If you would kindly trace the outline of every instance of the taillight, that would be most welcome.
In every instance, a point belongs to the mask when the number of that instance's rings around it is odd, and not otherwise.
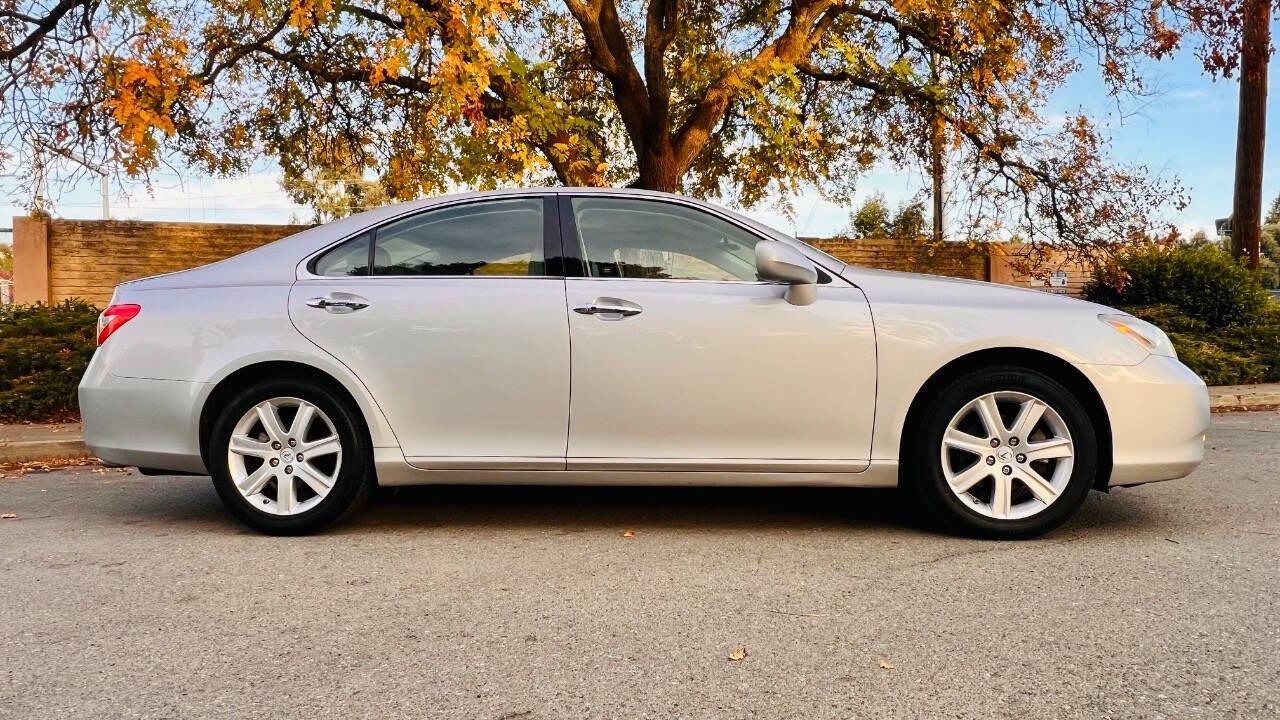
[[[141,307],[136,304],[115,304],[108,306],[100,315],[98,321],[97,346],[100,346],[117,330],[140,313]]]

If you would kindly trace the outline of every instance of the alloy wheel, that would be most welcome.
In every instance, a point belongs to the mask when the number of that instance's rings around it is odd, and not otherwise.
[[[1069,429],[1059,413],[1042,400],[1022,392],[1000,391],[981,395],[963,406],[950,421],[943,436],[941,451],[942,471],[950,491],[970,509],[986,517],[1001,520],[1022,519],[1042,512],[1060,497],[1071,478],[1075,452]]]
[[[324,500],[337,480],[342,462],[342,443],[330,418],[316,405],[296,397],[276,397],[256,404],[244,413],[231,432],[227,452],[228,468],[236,489],[253,507],[268,514],[286,516],[307,512]]]

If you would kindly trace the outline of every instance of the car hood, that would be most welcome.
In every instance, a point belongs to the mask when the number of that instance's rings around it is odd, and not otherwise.
[[[847,265],[841,272],[841,276],[859,286],[873,303],[878,298],[922,304],[943,305],[953,307],[978,307],[991,306],[1003,308],[1051,309],[1062,311],[1078,311],[1092,313],[1116,313],[1114,309],[1065,295],[1020,287],[982,281],[916,273],[884,270]]]

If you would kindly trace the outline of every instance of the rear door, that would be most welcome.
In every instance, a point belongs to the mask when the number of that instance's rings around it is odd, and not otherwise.
[[[554,197],[530,196],[469,201],[431,209],[388,223],[330,249],[310,263],[290,294],[290,317],[304,335],[348,366],[363,381],[384,412],[408,460],[419,467],[459,469],[551,469],[563,467],[568,422],[569,348],[563,277],[548,274],[546,242],[559,246]]]

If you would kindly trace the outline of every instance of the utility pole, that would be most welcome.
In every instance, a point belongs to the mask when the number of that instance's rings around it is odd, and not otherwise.
[[[39,153],[42,148],[73,162],[100,176],[101,184],[102,220],[110,220],[109,195],[109,175],[103,167],[67,149],[49,146],[37,139],[34,144],[36,152],[37,183],[43,182],[44,176],[44,167]],[[37,206],[43,201],[37,186]]]
[[[1232,220],[1232,253],[1238,259],[1248,252],[1250,268],[1258,269],[1260,261],[1260,237],[1263,167],[1266,121],[1267,74],[1270,55],[1270,0],[1244,0],[1242,7],[1242,35],[1238,125]]]
[[[45,206],[45,173],[46,171],[43,156],[41,152],[41,145],[37,142],[34,146],[33,175],[34,173],[34,206],[37,212],[44,212]]]
[[[936,110],[930,120],[930,142],[932,189],[933,221],[933,242],[939,245],[943,240],[943,182],[944,178],[943,153],[943,134],[944,128],[941,113]],[[931,72],[932,80],[935,85],[939,82],[939,74],[938,70],[939,56],[935,51],[931,56]]]

